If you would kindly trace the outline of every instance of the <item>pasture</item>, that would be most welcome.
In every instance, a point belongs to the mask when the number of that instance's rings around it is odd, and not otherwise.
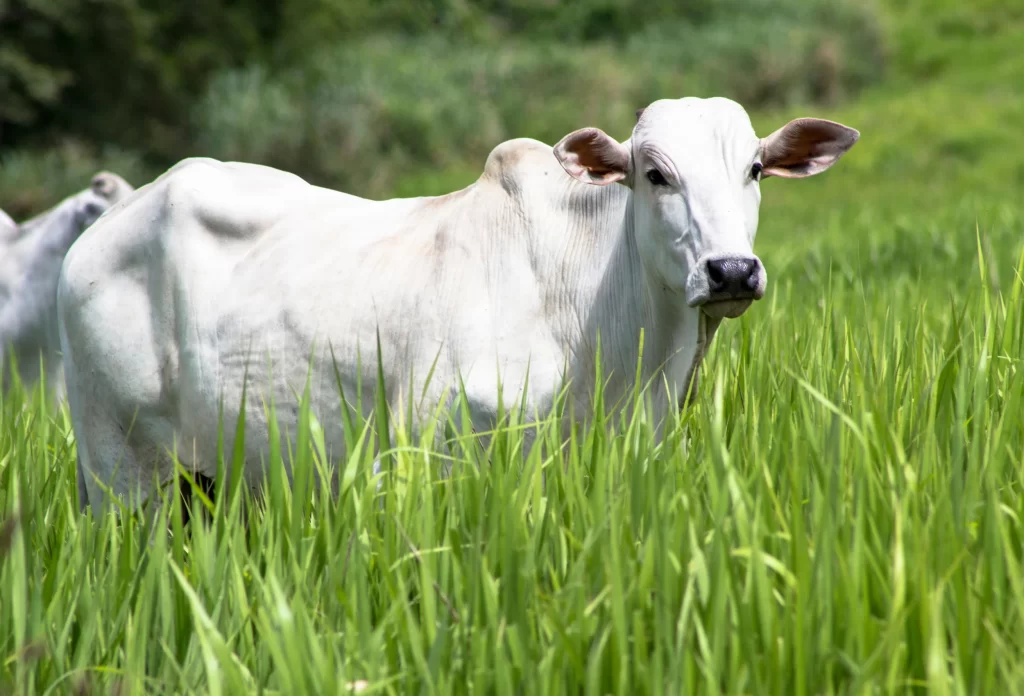
[[[67,415],[34,391],[13,390],[0,404],[0,693],[390,693],[787,694],[940,693],[1016,694],[1024,691],[1024,97],[1024,14],[990,1],[996,22],[968,21],[951,2],[929,24],[913,2],[893,11],[899,70],[852,102],[813,113],[859,128],[862,140],[831,173],[801,182],[766,181],[756,247],[768,273],[768,294],[741,318],[724,322],[704,363],[699,395],[657,446],[644,415],[575,432],[568,446],[522,457],[523,427],[511,413],[483,452],[457,417],[449,425],[455,443],[451,478],[436,477],[439,453],[400,436],[383,442],[387,483],[379,491],[371,470],[383,408],[367,423],[346,423],[353,455],[343,462],[325,461],[315,414],[304,413],[301,437],[290,445],[297,483],[286,486],[281,460],[268,462],[268,497],[259,505],[224,480],[211,500],[196,486],[188,525],[177,505],[155,519],[78,514],[74,438]],[[412,172],[395,186],[404,193],[439,193],[470,182],[483,162],[469,162],[435,173]],[[313,468],[341,467],[342,489],[335,500],[307,485]],[[752,113],[759,133],[811,110],[795,108]],[[540,424],[538,438],[557,446],[557,431]]]

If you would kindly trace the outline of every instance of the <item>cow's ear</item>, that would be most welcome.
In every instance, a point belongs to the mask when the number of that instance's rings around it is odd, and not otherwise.
[[[858,141],[860,133],[856,130],[835,122],[813,118],[800,118],[792,121],[761,140],[763,177],[776,176],[787,178],[802,178],[818,174],[828,169]]]
[[[117,189],[117,181],[110,172],[102,171],[95,174],[91,182],[91,188],[94,193],[105,198],[110,198]]]
[[[605,185],[626,179],[629,174],[631,159],[630,150],[597,128],[585,128],[570,133],[555,145],[554,154],[565,171],[576,179],[590,184]]]

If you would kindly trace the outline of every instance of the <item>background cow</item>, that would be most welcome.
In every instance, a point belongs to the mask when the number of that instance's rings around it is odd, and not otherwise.
[[[399,413],[410,404],[419,424],[440,403],[451,404],[461,378],[475,425],[488,428],[499,408],[497,383],[500,375],[506,405],[524,401],[528,412],[544,414],[567,379],[573,398],[591,397],[599,336],[609,404],[630,393],[639,360],[659,419],[683,397],[720,319],[739,315],[766,291],[766,273],[753,251],[763,176],[804,177],[824,171],[854,144],[859,132],[828,120],[798,119],[760,140],[743,108],[729,99],[689,99],[657,101],[640,114],[631,138],[621,143],[594,127],[571,132],[553,148],[528,138],[508,141],[493,149],[478,181],[443,197],[365,201],[307,184],[301,178],[262,166],[195,159],[178,164],[88,231],[67,257],[59,286],[59,310],[71,413],[77,438],[83,504],[100,502],[104,484],[139,503],[173,473],[166,453],[174,447],[200,475],[215,476],[220,408],[230,449],[246,373],[249,378],[245,479],[254,489],[261,483],[267,452],[265,404],[273,398],[282,430],[294,440],[297,421],[296,395],[303,390],[312,358],[311,400],[333,457],[344,454],[335,367],[348,396],[362,388],[364,410],[371,409],[377,377],[376,344],[380,341],[387,402]],[[641,329],[645,332],[644,355],[638,355]]]
[[[0,245],[0,361],[5,392],[13,381],[12,358],[16,359],[18,375],[28,388],[40,378],[40,357],[44,362],[48,384],[53,394],[62,397],[63,382],[57,326],[56,291],[61,265],[68,250],[86,228],[94,223],[109,207],[134,190],[121,176],[101,171],[93,177],[90,187],[67,198],[49,210],[21,224]]]

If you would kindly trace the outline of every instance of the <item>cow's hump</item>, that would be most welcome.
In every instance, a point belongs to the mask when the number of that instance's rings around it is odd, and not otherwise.
[[[530,176],[539,174],[558,166],[551,146],[530,138],[517,138],[500,143],[490,153],[486,161],[482,178],[500,182],[504,185],[517,181],[521,181]]]

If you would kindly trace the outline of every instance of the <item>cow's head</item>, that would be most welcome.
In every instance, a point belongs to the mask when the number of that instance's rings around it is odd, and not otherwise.
[[[761,179],[771,176],[798,178],[815,175],[831,167],[859,138],[858,131],[831,121],[809,118],[795,119],[765,138],[757,138],[745,110],[732,100],[687,98],[676,100],[659,100],[637,113],[637,122],[630,139],[621,144],[597,128],[585,128],[566,135],[554,148],[555,155],[568,174],[587,183],[602,185],[619,182],[633,189],[633,231],[645,268],[665,287],[684,296],[687,305],[700,308],[711,317],[737,317],[766,292],[766,272],[753,250],[758,221]]]
[[[98,173],[93,177],[90,187],[76,196],[76,204],[75,221],[80,233],[90,226],[108,209],[134,191],[133,187],[121,177],[110,172],[103,171]]]

